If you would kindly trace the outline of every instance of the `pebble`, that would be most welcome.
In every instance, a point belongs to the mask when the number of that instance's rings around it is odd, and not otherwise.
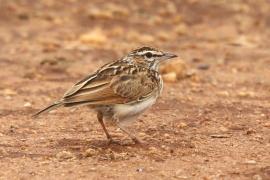
[[[184,128],[188,126],[185,122],[181,122],[176,126],[179,128]]]
[[[175,72],[172,72],[162,75],[164,81],[166,82],[173,83],[177,81],[177,76]]]
[[[200,70],[207,70],[211,67],[210,66],[209,64],[201,64],[196,67]]]
[[[56,154],[56,158],[61,161],[70,159],[74,159],[75,158],[73,154],[71,152],[67,151],[63,151],[61,152],[60,152]]]
[[[178,169],[175,173],[175,176],[178,177],[182,176],[183,172],[183,170],[182,169]]]
[[[11,100],[13,98],[10,96],[5,96],[6,101],[7,100]]]
[[[249,128],[246,132],[247,135],[249,135],[257,132],[253,129]]]
[[[231,94],[227,91],[221,91],[217,92],[217,95],[225,97],[229,97],[230,95]]]
[[[143,172],[144,168],[137,168],[136,171],[139,172]]]
[[[94,149],[90,148],[86,150],[83,155],[85,157],[91,157],[97,154],[97,151]]]
[[[264,127],[270,127],[270,122],[266,123],[265,122]]]
[[[11,89],[5,89],[1,91],[0,94],[2,94],[6,96],[11,95],[9,96],[16,95],[17,95],[17,92]]]
[[[165,138],[170,138],[170,135],[166,133],[164,135]]]
[[[253,176],[253,179],[256,180],[263,180],[263,178],[259,175],[257,174]]]
[[[170,76],[176,76],[177,79],[181,79],[186,77],[187,71],[187,67],[185,63],[181,60],[173,60],[175,61],[171,61],[167,63],[162,66],[161,66],[160,70],[161,74],[171,74]],[[173,72],[175,75],[172,74]]]
[[[255,95],[255,93],[251,91],[241,91],[237,93],[237,96],[240,97],[254,97]]]
[[[175,31],[178,35],[182,35],[187,34],[188,30],[188,29],[187,25],[182,23],[183,24],[180,24],[175,27]]]
[[[158,34],[158,38],[162,41],[167,41],[171,39],[172,37],[169,33],[165,32],[161,32]]]
[[[88,171],[92,171],[93,172],[97,170],[98,169],[93,167],[88,169],[90,170]]]
[[[33,105],[29,102],[27,102],[22,106],[27,107],[31,107]]]
[[[87,44],[96,44],[100,45],[106,43],[107,39],[107,35],[106,37],[104,33],[101,29],[94,29],[94,30],[87,33],[83,34],[79,37],[80,42]]]
[[[148,154],[153,154],[153,155],[158,153],[158,152],[157,148],[153,147],[150,147],[148,152],[150,153]]]
[[[229,129],[223,126],[219,128],[220,130],[220,131],[224,132],[228,132],[229,130]]]
[[[254,160],[248,160],[244,162],[247,164],[254,164],[258,163]]]
[[[8,153],[4,148],[0,148],[0,156],[7,156],[8,154]]]

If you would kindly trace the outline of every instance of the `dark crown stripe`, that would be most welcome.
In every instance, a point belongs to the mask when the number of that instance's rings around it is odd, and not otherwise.
[[[143,47],[138,49],[133,50],[134,53],[138,52],[149,51],[158,51],[153,48],[149,47]]]

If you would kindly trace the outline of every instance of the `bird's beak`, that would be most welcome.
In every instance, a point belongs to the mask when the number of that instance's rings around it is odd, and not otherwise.
[[[178,56],[177,55],[170,53],[165,53],[165,57],[168,59],[174,58]]]
[[[167,60],[172,58],[179,57],[177,55],[170,53],[164,53],[164,54],[161,58],[160,60]]]

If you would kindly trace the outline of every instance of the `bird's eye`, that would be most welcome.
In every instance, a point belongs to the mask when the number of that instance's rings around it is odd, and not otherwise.
[[[144,55],[148,58],[151,58],[152,57],[152,53],[149,52]]]

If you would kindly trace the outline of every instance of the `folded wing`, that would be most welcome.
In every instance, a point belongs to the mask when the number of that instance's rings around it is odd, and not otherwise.
[[[71,106],[84,104],[99,105],[122,104],[131,102],[142,99],[148,96],[157,91],[157,86],[155,85],[156,81],[153,81],[153,79],[148,72],[142,71],[144,72],[138,72],[135,74],[131,74],[125,73],[115,76],[99,76],[98,74],[90,76],[83,81],[76,85],[66,93],[62,100],[63,104],[67,106]]]

